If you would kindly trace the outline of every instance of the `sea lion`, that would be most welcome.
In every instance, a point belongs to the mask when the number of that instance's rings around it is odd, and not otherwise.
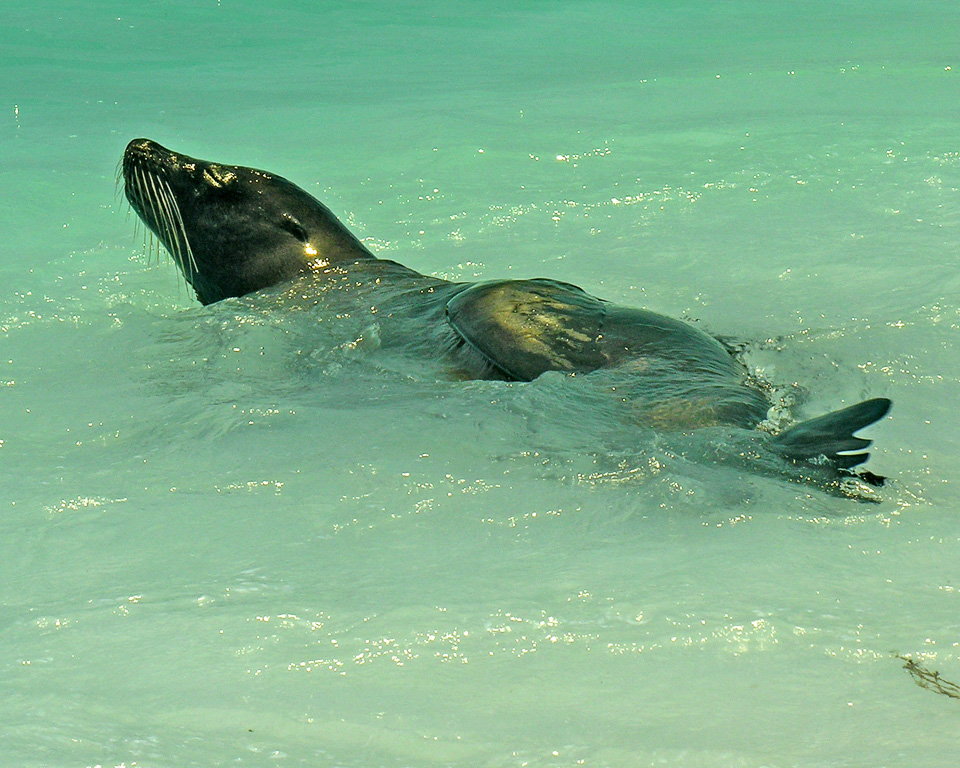
[[[634,412],[637,419],[661,428],[695,428],[722,424],[752,429],[765,419],[770,403],[739,360],[722,342],[688,323],[645,310],[618,306],[593,296],[574,285],[549,279],[499,280],[478,283],[452,282],[422,274],[395,262],[376,258],[319,200],[286,179],[266,171],[205,161],[171,151],[148,139],[135,139],[128,144],[122,159],[123,190],[132,208],[170,253],[203,305],[288,284],[296,286],[297,300],[323,303],[345,295],[366,305],[377,320],[384,342],[444,356],[453,370],[462,377],[530,381],[549,371],[583,374],[602,370],[619,371],[643,407]],[[881,396],[793,426],[765,441],[772,451],[789,461],[830,467],[842,472],[867,461],[870,441],[853,434],[887,415],[891,402]]]

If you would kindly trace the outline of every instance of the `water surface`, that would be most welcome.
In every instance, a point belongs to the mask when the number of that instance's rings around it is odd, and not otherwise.
[[[958,434],[960,179],[960,11],[954,3],[558,2],[256,4],[252,2],[57,3],[11,1],[0,24],[0,278],[0,749],[5,764],[32,766],[954,766],[960,702],[916,686],[895,652],[960,681],[960,482]],[[147,254],[116,194],[115,167],[127,140],[145,135],[191,155],[272,169],[317,194],[381,255],[448,279],[551,276],[615,301],[694,319],[715,333],[754,342],[747,363],[797,401],[794,417],[815,415],[870,396],[893,398],[893,415],[867,432],[877,442],[869,469],[890,478],[878,503],[857,502],[813,487],[702,460],[690,443],[609,425],[558,375],[526,385],[449,381],[421,361],[374,354],[328,315],[296,327],[235,302],[200,308],[166,257]]]

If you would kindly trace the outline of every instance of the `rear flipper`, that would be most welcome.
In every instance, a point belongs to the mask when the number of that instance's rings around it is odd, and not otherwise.
[[[886,398],[875,398],[794,425],[772,440],[773,449],[782,456],[795,461],[807,461],[813,463],[829,463],[839,469],[847,470],[867,461],[869,454],[863,450],[871,444],[871,440],[854,436],[855,432],[876,422],[887,414],[892,402]]]

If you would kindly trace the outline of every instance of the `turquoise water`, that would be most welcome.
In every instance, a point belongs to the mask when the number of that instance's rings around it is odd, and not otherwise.
[[[960,683],[960,383],[960,8],[953,2],[480,2],[476,3],[12,2],[0,18],[0,760],[10,766],[954,766],[960,745],[960,702],[915,685],[896,652]],[[240,302],[200,308],[165,255],[147,254],[115,189],[115,167],[127,140],[141,135],[199,157],[271,169],[316,193],[380,254],[443,278],[550,277],[574,282],[607,299],[695,319],[716,333],[756,342],[747,362],[783,390],[803,389],[795,416],[814,415],[869,396],[893,398],[893,415],[867,432],[877,442],[869,468],[891,479],[874,504],[705,461],[692,438],[638,434],[596,423],[562,376],[523,385],[445,382],[417,361],[372,355],[329,316],[300,327],[248,312]]]

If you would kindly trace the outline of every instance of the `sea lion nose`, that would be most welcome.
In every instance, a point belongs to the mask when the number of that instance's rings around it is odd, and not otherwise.
[[[178,159],[177,155],[153,140],[145,138],[138,138],[129,142],[124,153],[125,162],[138,161],[159,164],[172,164]]]
[[[136,138],[129,142],[125,150],[124,155],[128,157],[145,156],[150,156],[154,154],[158,148],[163,149],[155,142],[146,138]]]

